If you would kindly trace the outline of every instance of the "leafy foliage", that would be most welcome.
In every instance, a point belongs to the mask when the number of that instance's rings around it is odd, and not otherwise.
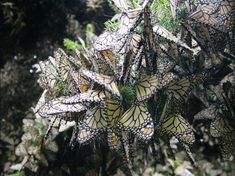
[[[71,41],[73,40],[68,39],[64,39],[64,45],[66,48],[67,49],[73,51],[77,50],[75,49],[80,49],[82,46],[76,42]]]

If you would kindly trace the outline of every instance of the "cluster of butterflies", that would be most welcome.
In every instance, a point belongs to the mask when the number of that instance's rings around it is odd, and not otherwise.
[[[224,51],[215,50],[217,45],[209,41],[216,36],[210,34],[212,29],[217,33],[230,30],[232,26],[231,20],[235,2],[231,0],[202,0],[194,4],[197,10],[193,12],[193,8],[189,9],[191,21],[182,24],[181,35],[175,35],[154,21],[151,9],[152,0],[145,0],[138,4],[125,0],[112,0],[120,11],[120,20],[117,29],[107,29],[95,39],[93,45],[90,49],[84,48],[76,51],[76,55],[68,56],[61,48],[54,52],[54,56],[45,61],[40,62],[37,66],[40,73],[38,82],[44,91],[34,110],[37,117],[55,117],[67,121],[72,121],[75,134],[78,143],[85,144],[104,137],[111,149],[126,152],[126,157],[130,156],[129,148],[138,141],[153,142],[161,136],[174,136],[185,145],[189,145],[195,143],[195,132],[188,120],[184,109],[187,99],[195,88],[199,87],[209,79],[216,68],[220,69],[224,59],[234,57]],[[211,128],[213,136],[223,136],[222,145],[231,145],[223,141],[235,141],[234,139],[228,139],[228,133],[234,134],[234,128],[225,120],[223,112],[215,108]]]
[[[232,29],[234,15],[235,13],[234,9],[235,5],[235,2],[232,0],[200,0],[199,2],[195,4],[196,8],[196,11],[192,13],[189,17],[197,21],[215,28],[221,31],[227,32]]]

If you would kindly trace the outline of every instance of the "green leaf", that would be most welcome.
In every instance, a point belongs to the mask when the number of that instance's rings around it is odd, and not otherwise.
[[[136,99],[135,91],[134,90],[132,86],[126,85],[121,85],[119,88],[120,91],[122,95],[123,99],[123,101],[129,105],[132,105],[133,103]]]
[[[119,27],[120,21],[120,20],[116,18],[117,19],[111,20],[109,20],[104,23],[106,29],[114,30],[117,29],[118,25]]]
[[[179,166],[183,163],[182,162],[181,160],[174,160],[174,164],[173,168],[174,170]]]
[[[43,133],[45,129],[45,126],[44,125],[40,123],[37,123],[33,126],[39,130],[40,134],[44,134]]]
[[[63,43],[66,48],[67,49],[73,51],[77,50],[75,49],[80,49],[82,46],[76,42],[73,41],[69,39],[65,38]]]
[[[18,172],[11,174],[5,175],[8,176],[22,176],[22,175],[18,170]]]
[[[94,33],[94,25],[92,24],[87,24],[86,27],[86,31],[89,32]]]

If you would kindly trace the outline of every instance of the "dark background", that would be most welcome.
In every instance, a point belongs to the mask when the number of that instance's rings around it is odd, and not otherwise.
[[[20,141],[20,138],[23,132],[22,127],[22,120],[26,115],[29,108],[35,104],[39,97],[42,91],[36,82],[37,76],[31,66],[41,60],[47,59],[57,47],[63,47],[63,42],[64,38],[68,38],[72,40],[77,40],[77,35],[83,39],[87,23],[92,23],[95,27],[95,33],[98,34],[104,29],[103,23],[108,19],[113,16],[114,12],[109,7],[107,1],[65,0],[1,0],[0,3],[0,114],[1,126],[0,153],[1,157],[0,162],[0,174],[4,169],[7,162],[9,164],[15,160],[14,152],[15,148]]]

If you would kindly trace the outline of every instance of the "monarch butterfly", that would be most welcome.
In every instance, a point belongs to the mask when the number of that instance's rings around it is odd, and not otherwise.
[[[81,104],[63,104],[62,101],[65,100],[66,97],[60,97],[60,98],[52,100],[48,102],[42,106],[40,107],[39,112],[38,110],[39,115],[47,117],[48,116],[52,115],[56,115],[69,112],[80,112],[86,110],[86,107]]]
[[[75,60],[72,59],[72,57],[68,57],[68,56],[63,50],[59,48],[58,50],[54,52],[54,57],[49,57],[49,59],[48,60],[43,62],[39,62],[39,65],[41,73],[39,76],[39,80],[38,81],[40,86],[44,89],[50,89],[54,88],[54,87],[58,81],[66,81],[68,78],[71,67],[75,65],[78,66],[80,65],[76,65]]]
[[[210,105],[208,108],[204,109],[196,114],[195,116],[194,114],[194,120],[207,119],[214,119],[216,115],[216,112],[217,110],[215,105]]]
[[[235,2],[231,0],[219,0],[217,1],[205,0],[198,3],[198,10],[197,10],[188,17],[198,21],[199,22],[209,25],[217,29],[225,32],[231,29],[233,21],[233,12],[232,12],[234,8]]]
[[[147,140],[151,139],[152,135],[153,137],[154,130],[153,121],[148,110],[146,106],[142,101],[141,103],[135,104],[130,107],[121,117],[118,121],[118,126],[125,129],[130,131],[137,135],[140,139]]]
[[[100,102],[104,101],[105,96],[105,92],[102,90],[88,90],[87,92],[81,93],[74,96],[68,98],[62,101],[62,103],[67,104],[83,103],[90,102],[88,103],[93,102]]]
[[[87,65],[83,64],[82,59],[78,58],[78,55],[76,54],[80,53],[75,51],[76,55],[75,56],[77,57],[67,56],[67,60],[68,59],[70,65],[75,67],[76,68],[82,68],[80,67],[85,66]]]
[[[226,33],[216,30],[211,27],[208,30],[208,31],[210,35],[211,42],[215,47],[216,51],[217,49],[220,50],[224,50],[225,48],[225,46],[222,46],[229,41],[229,35]]]
[[[124,66],[123,75],[123,79],[125,83],[127,80],[132,84],[134,84],[138,78],[140,76],[138,76],[140,72],[140,66],[142,61],[141,57],[143,53],[143,46],[140,46],[140,48],[137,53],[135,57],[131,60],[132,61],[128,63],[130,64],[123,64]]]
[[[117,41],[117,37],[115,33],[110,31],[106,31],[104,32],[95,40],[94,44],[94,48],[99,51],[107,50],[111,48],[113,48],[113,44]]]
[[[224,117],[219,113],[218,112],[215,118],[211,123],[210,128],[210,132],[213,137],[220,137],[222,135],[228,135],[234,131],[235,131],[235,130],[230,124],[226,118],[227,117]]]
[[[137,99],[138,101],[142,101],[150,97],[155,93],[156,93],[156,91],[158,87],[158,80],[155,75],[153,76],[146,76],[138,81],[137,82],[135,86],[136,93]]]
[[[127,68],[124,68],[124,70],[130,69],[131,66],[130,65],[136,64],[137,57],[139,57],[139,53],[141,53],[141,47],[143,47],[142,44],[142,40],[141,35],[140,35],[136,33],[134,33],[130,38],[129,50],[128,51],[126,61],[127,64],[123,66]]]
[[[169,42],[165,44],[160,44],[161,53],[162,52],[168,57],[163,57],[164,61],[165,62],[166,62],[170,63],[166,71],[165,69],[164,71],[165,73],[169,71],[168,70],[170,70],[170,68],[172,68],[175,63],[177,63],[180,57],[180,54],[178,49],[178,45],[177,45],[174,43]],[[195,51],[194,55],[198,54],[197,53],[196,49],[193,51]],[[200,49],[198,46],[198,51],[199,53]],[[158,63],[158,60],[157,61]]]
[[[150,48],[155,48],[155,40],[154,42],[155,37],[153,33],[152,18],[150,18],[154,15],[152,14],[151,13],[150,7],[149,5],[145,8],[144,13],[144,28],[145,28],[144,30],[145,38],[147,45],[149,45]]]
[[[107,57],[107,60],[111,61],[109,62],[114,62],[115,61],[114,56],[110,50],[103,50],[102,52],[101,50],[101,55],[103,55],[106,59]]]
[[[153,31],[157,33],[156,34],[172,42],[173,42],[178,45],[190,51],[194,54],[196,55],[198,52],[198,51],[190,47],[184,42],[175,36],[165,28],[157,24],[155,24],[154,28],[153,26]]]
[[[61,120],[63,119],[58,119],[57,117],[53,117],[51,118],[50,118],[48,122],[49,122],[49,124],[42,138],[41,137],[40,148],[41,148],[45,146],[46,145],[46,141],[48,140],[49,135],[51,132],[53,128],[60,126]]]
[[[123,112],[123,107],[122,107],[120,102],[115,100],[113,100],[109,99],[105,101],[105,110],[107,114],[107,119],[111,126],[114,127],[115,127],[116,124],[118,119],[119,119]]]
[[[222,155],[223,159],[228,160],[229,160],[231,156],[235,154],[235,133],[233,132],[234,133],[223,135],[221,136],[220,143],[220,148]]]
[[[123,12],[129,11],[127,10],[131,7],[129,7],[129,3],[128,2],[130,1],[124,0],[112,0],[116,6],[117,7]]]
[[[107,135],[108,139],[108,144],[110,148],[110,149],[115,150],[119,150],[121,148],[122,144],[122,142],[120,136],[112,130],[110,129],[108,129],[108,137]]]
[[[183,143],[184,144],[182,144],[184,148],[186,153],[187,153],[187,155],[195,167],[196,165],[197,167],[197,164],[193,155],[191,151],[189,146],[188,145]]]
[[[185,143],[190,144],[194,143],[195,139],[195,138],[192,127],[191,126],[180,114],[172,114],[174,115],[170,115],[163,119],[160,123],[160,125],[162,132],[166,133],[170,135],[172,135],[179,139],[181,141]]]
[[[116,34],[117,35],[116,40],[113,46],[114,51],[119,54],[121,55],[125,55],[123,54],[127,53],[128,49],[129,49],[129,45],[127,41],[128,41],[128,35],[124,35]]]
[[[73,88],[77,91],[76,92],[82,93],[87,91],[91,86],[91,85],[88,79],[80,74],[80,72],[74,71],[72,68],[69,73],[69,77],[68,79]]]
[[[95,131],[100,131],[104,130],[107,126],[106,114],[103,108],[98,106],[96,106],[90,110],[87,111],[86,116],[84,121],[85,125]]]
[[[229,142],[235,141],[235,131],[231,132],[232,133],[222,135],[221,139],[225,141],[231,141]],[[234,142],[233,144],[235,144]]]
[[[140,35],[136,33],[134,34],[133,34],[131,39],[130,42],[130,50],[131,50],[133,54],[132,53],[132,58],[134,58],[137,54],[140,48],[142,39],[141,40],[141,35]]]
[[[170,73],[169,72],[170,68],[173,68],[171,67],[175,64],[168,59],[170,58],[164,57],[160,57],[162,58],[158,58],[157,61],[157,73],[162,74]]]
[[[160,80],[159,83],[160,81],[159,86],[159,87],[163,88],[161,87],[166,87],[170,82],[174,82],[172,81],[178,78],[177,75],[173,74],[175,73],[169,72],[168,73],[161,75],[163,76],[158,79]]]
[[[143,11],[150,2],[149,0],[145,0],[139,7],[134,9],[130,9],[124,13],[122,13],[122,16],[121,16],[119,28],[117,30],[117,34],[121,36],[125,36],[129,34],[129,33],[133,31],[138,24],[140,16]]]
[[[53,63],[54,58],[50,57],[49,56],[49,60],[43,62],[39,62],[38,66],[39,66],[38,72],[40,72],[38,82],[41,88],[42,87],[44,89],[53,89],[56,83],[58,82],[59,76],[56,66]]]
[[[123,66],[122,69],[122,79],[123,79],[125,83],[127,79],[128,80],[134,82],[138,68],[137,67],[140,59],[143,53],[142,51],[143,51],[142,39],[140,35],[136,33],[134,34],[133,34],[130,40],[130,46],[127,55],[127,57],[125,57],[125,62],[119,64]],[[132,80],[128,79],[130,77],[130,75]]]
[[[179,0],[170,0],[169,2],[170,6],[173,19],[176,20],[178,7],[179,3]]]
[[[83,75],[95,82],[99,84],[105,88],[113,94],[119,97],[120,98],[121,96],[117,86],[113,78],[109,76],[101,74],[100,74],[90,71],[84,69],[81,71]]]
[[[80,126],[78,131],[77,138],[77,139],[80,144],[85,144],[92,140],[97,134],[97,132],[93,131],[88,128],[85,127],[87,126]]]
[[[113,149],[117,150],[120,149],[121,145],[121,141],[120,134],[117,134],[115,131],[116,126],[117,122],[117,121],[120,117],[122,115],[123,109],[120,103],[120,102],[113,100],[110,99],[105,101],[105,109],[107,114],[108,126],[108,143],[110,148]]]
[[[80,63],[81,61],[81,66],[86,67],[84,68],[90,69],[91,67],[91,62],[87,55],[87,53],[82,52],[82,53],[77,49],[75,50],[77,61],[78,59],[77,63],[78,61]],[[76,63],[76,61],[72,61],[74,63]],[[79,65],[78,63],[77,65]]]
[[[223,2],[220,0],[202,0],[196,3],[197,8],[201,9],[202,10],[206,13],[211,14],[213,14],[217,12],[220,5],[220,2]]]
[[[67,80],[69,72],[70,68],[71,70],[71,66],[72,66],[68,56],[63,50],[59,48],[59,49],[54,52],[54,56],[56,63],[57,68],[60,75],[62,79],[62,81],[63,81]]]
[[[203,74],[198,74],[188,77],[182,77],[181,79],[174,81],[167,86],[167,94],[169,94],[173,96],[176,101],[183,102],[185,97],[189,95],[187,94],[196,86],[202,82],[203,82],[203,78],[204,78]]]
[[[137,9],[129,10],[125,13],[123,13],[120,20],[120,24],[118,29],[117,30],[117,34],[121,36],[129,35],[127,34],[131,31],[137,26],[138,20],[140,17],[140,15],[143,9],[139,8],[141,9]]]
[[[133,143],[134,138],[130,136],[130,134],[128,132],[124,131],[122,133],[122,143],[123,141],[122,150],[122,155],[123,159],[126,163],[128,167],[130,172],[132,173],[127,175],[136,175],[134,174],[133,173],[133,166],[134,154],[133,149],[134,151]]]
[[[34,113],[37,113],[40,108],[48,101],[52,100],[53,98],[53,96],[52,98],[50,94],[52,93],[48,90],[44,90],[39,99],[35,107],[36,108],[33,108]]]
[[[220,148],[222,152],[222,155],[224,159],[228,159],[233,155],[235,154],[235,131],[231,132],[233,133],[222,135],[223,136],[219,139],[221,140],[220,143]]]
[[[229,141],[222,141],[220,144],[220,148],[222,155],[222,156],[224,160],[228,160],[230,159],[233,154],[234,156],[235,151],[234,140],[233,142]]]
[[[128,35],[121,35],[116,32],[106,31],[100,35],[95,41],[94,44],[94,48],[98,51],[102,51],[111,49],[115,52],[119,54],[123,54],[127,52],[128,47],[127,43]]]
[[[146,67],[148,71],[153,72],[155,73],[155,69],[152,68],[156,66],[156,59],[157,61],[156,54],[157,53],[158,53],[159,46],[155,44],[159,42],[157,41],[156,40],[156,36],[154,35],[152,23],[151,16],[152,16],[150,8],[150,5],[148,5],[144,10],[144,30],[143,32],[144,36],[145,48],[146,52],[145,53]]]
[[[62,119],[59,126],[59,130],[57,131],[62,132],[68,130],[70,128],[75,126],[76,124],[76,122],[74,120],[70,121],[64,120]]]
[[[99,58],[101,57],[95,57],[95,58],[94,62],[95,61],[98,67],[99,73],[107,75],[113,75],[114,73],[117,74],[116,65],[115,61],[116,61],[114,57],[115,57],[113,53],[112,54],[111,50],[103,50],[105,51],[100,51],[101,56],[103,57]]]
[[[100,132],[105,130],[107,128],[107,124],[106,115],[104,109],[98,106],[96,106],[90,110],[87,111],[85,118],[81,125],[79,127],[78,137],[77,138],[79,143],[85,143],[89,141],[94,137]]]

